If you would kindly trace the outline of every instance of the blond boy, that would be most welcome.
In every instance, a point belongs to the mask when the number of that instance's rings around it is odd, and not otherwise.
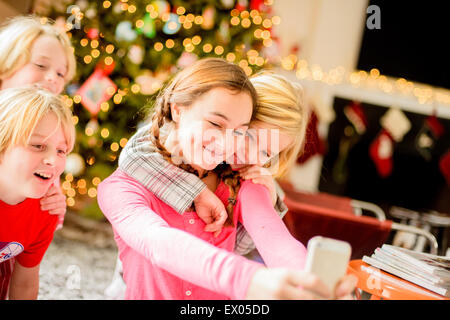
[[[53,237],[58,217],[42,210],[39,201],[64,171],[66,156],[74,147],[75,131],[70,111],[58,97],[46,90],[30,87],[4,89],[0,91],[0,216],[2,220],[0,227],[0,299],[37,299],[39,285],[39,265]]]

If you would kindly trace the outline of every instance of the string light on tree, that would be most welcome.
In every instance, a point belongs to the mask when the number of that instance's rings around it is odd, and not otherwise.
[[[270,45],[272,40],[271,29],[280,21],[270,11],[271,1],[226,0],[196,2],[188,1],[141,0],[69,0],[65,8],[73,4],[77,11],[72,14],[81,20],[81,28],[77,29],[67,25],[67,12],[50,1],[50,11],[42,14],[60,22],[69,32],[79,64],[74,82],[68,86],[64,103],[73,110],[74,115],[72,119],[77,128],[77,143],[73,153],[79,155],[78,164],[85,166],[74,181],[64,180],[63,189],[67,196],[67,205],[79,211],[92,204],[87,199],[95,199],[97,186],[92,179],[103,180],[116,169],[118,156],[139,123],[145,115],[143,111],[156,96],[167,79],[176,71],[203,57],[222,57],[234,63],[239,63],[247,74],[251,74],[265,66],[268,60],[264,50]],[[79,179],[85,179],[86,186],[77,186]],[[68,171],[65,177],[75,177]],[[85,86],[92,76],[94,81]],[[91,102],[87,108],[86,100]],[[102,217],[101,211],[97,216]]]

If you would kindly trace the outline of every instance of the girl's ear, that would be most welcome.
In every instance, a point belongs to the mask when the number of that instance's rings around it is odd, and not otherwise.
[[[183,107],[175,103],[171,103],[170,106],[171,117],[174,122],[177,123],[179,122],[181,114],[183,110]]]

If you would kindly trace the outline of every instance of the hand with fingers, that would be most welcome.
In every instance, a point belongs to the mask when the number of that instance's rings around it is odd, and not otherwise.
[[[47,211],[53,215],[58,215],[58,222],[56,230],[61,229],[63,224],[64,218],[66,211],[66,196],[62,194],[62,192],[60,188],[54,185],[52,185],[49,189],[44,197],[40,199],[41,211]]]
[[[208,232],[214,232],[214,236],[218,237],[226,220],[228,216],[227,212],[223,203],[212,191],[206,188],[194,199],[194,204],[197,215],[206,223],[205,229],[204,230]]]
[[[277,200],[277,196],[275,184],[272,174],[269,170],[263,167],[256,165],[250,165],[238,170],[242,179],[246,180],[250,180],[256,184],[260,184],[266,187],[269,191],[271,196],[272,203],[274,206]]]
[[[334,292],[335,294],[336,299],[343,300],[352,300],[354,299],[353,295],[352,295],[355,290],[358,280],[356,276],[347,274],[343,277],[337,284]]]
[[[291,270],[280,268],[260,268],[254,275],[251,281],[247,292],[246,299],[253,300],[302,300],[325,299],[334,299],[331,290],[315,275],[303,271]],[[336,288],[334,297],[337,299],[351,299],[351,295],[356,285],[356,278],[349,274],[342,279]]]

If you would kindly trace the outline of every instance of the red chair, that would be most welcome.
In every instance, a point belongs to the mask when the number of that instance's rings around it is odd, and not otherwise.
[[[283,220],[292,235],[306,246],[309,239],[317,235],[348,241],[352,247],[352,254],[351,259],[360,259],[365,255],[371,255],[375,249],[385,243],[389,236],[391,230],[400,230],[423,235],[429,240],[431,253],[437,254],[438,243],[436,239],[431,233],[413,226],[399,224],[386,219],[383,210],[374,204],[355,200],[345,197],[336,196],[324,193],[306,193],[295,190],[291,185],[284,183],[279,183],[285,194],[285,203],[289,210]],[[375,217],[361,215],[364,210],[373,213]]]

